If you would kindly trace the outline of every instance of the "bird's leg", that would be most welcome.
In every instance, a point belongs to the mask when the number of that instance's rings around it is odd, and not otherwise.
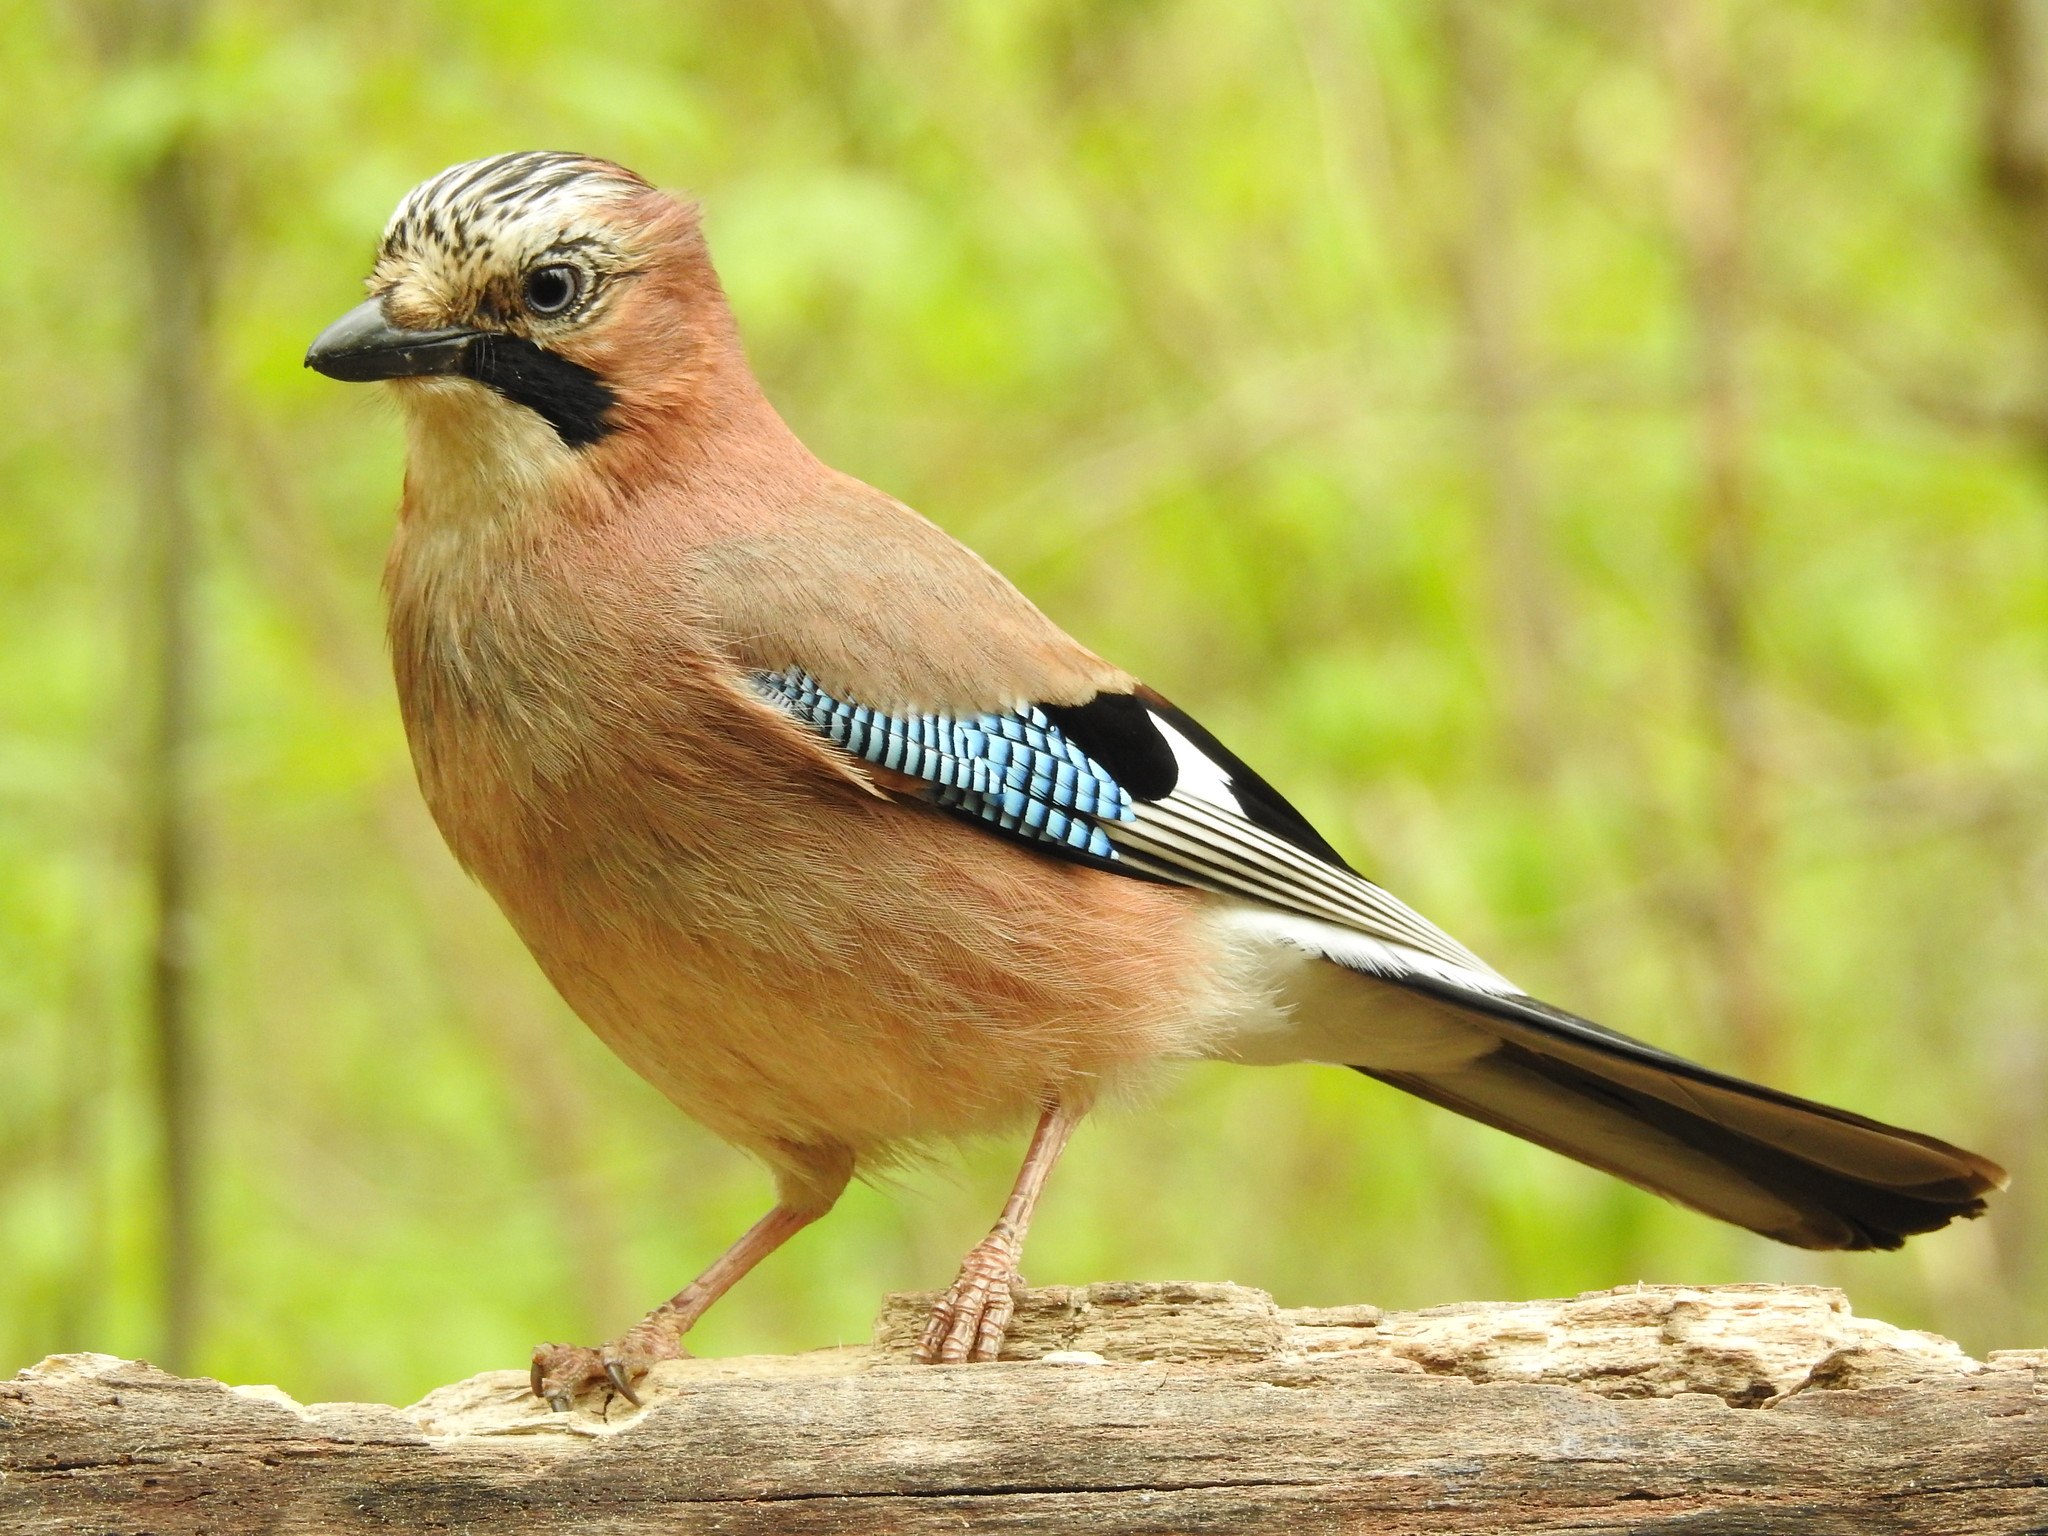
[[[986,1238],[967,1254],[957,1279],[936,1305],[921,1338],[918,1355],[927,1364],[996,1360],[1015,1306],[1015,1291],[1023,1283],[1017,1267],[1033,1210],[1046,1180],[1085,1110],[1056,1103],[1042,1114],[1002,1215]]]
[[[686,1356],[681,1340],[703,1313],[767,1256],[830,1209],[851,1175],[851,1158],[810,1159],[802,1170],[778,1169],[779,1202],[686,1287],[655,1308],[620,1336],[598,1348],[552,1343],[538,1346],[533,1353],[530,1375],[532,1390],[556,1411],[566,1411],[581,1392],[604,1384],[637,1406],[636,1382],[658,1361]]]

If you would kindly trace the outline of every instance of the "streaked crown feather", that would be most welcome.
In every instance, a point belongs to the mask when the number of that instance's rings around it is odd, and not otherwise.
[[[594,284],[635,264],[629,241],[611,211],[622,198],[651,190],[643,178],[611,162],[579,154],[531,151],[494,156],[453,166],[418,185],[404,197],[387,225],[370,281],[394,319],[423,326],[485,320],[517,329],[519,274],[535,265],[557,258],[583,267]]]
[[[598,204],[649,186],[639,175],[611,162],[581,154],[547,151],[525,151],[498,155],[455,165],[419,184],[403,198],[384,232],[380,256],[421,255],[431,246],[457,262],[502,244],[506,235],[528,226],[560,226]]]

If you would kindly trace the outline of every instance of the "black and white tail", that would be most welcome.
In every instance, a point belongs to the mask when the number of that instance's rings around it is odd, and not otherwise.
[[[1927,1136],[1712,1071],[1522,996],[1459,995],[1451,986],[1423,981],[1416,988],[1497,1036],[1497,1045],[1456,1067],[1435,1071],[1355,1069],[1442,1106],[1545,1146],[1708,1214],[1796,1246],[1819,1249],[1895,1249],[1907,1238],[1983,1212],[1985,1194],[2006,1184],[2005,1172],[1985,1158]]]

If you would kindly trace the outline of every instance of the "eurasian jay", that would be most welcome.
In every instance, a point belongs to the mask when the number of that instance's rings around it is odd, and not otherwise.
[[[1167,699],[1068,637],[990,566],[903,504],[817,461],[778,417],[749,369],[693,208],[607,161],[523,152],[452,167],[406,195],[384,233],[365,301],[315,340],[306,363],[337,380],[391,380],[404,412],[408,467],[385,581],[399,698],[423,795],[456,857],[492,893],[553,984],[600,1038],[675,1104],[773,1170],[775,1206],[697,1279],[602,1349],[543,1344],[532,1358],[533,1390],[559,1410],[591,1385],[624,1395],[751,1266],[831,1207],[853,1174],[907,1148],[1036,1119],[1011,1198],[933,1312],[921,1346],[927,1361],[991,1360],[1001,1347],[1032,1207],[1075,1124],[1107,1089],[1168,1058],[1344,1065],[1749,1230],[1810,1249],[1883,1249],[1981,1210],[2002,1169],[1947,1143],[1723,1075],[1540,1002],[1352,867],[1277,791]]]

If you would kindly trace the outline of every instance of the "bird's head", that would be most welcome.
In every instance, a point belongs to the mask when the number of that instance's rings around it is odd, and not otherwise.
[[[703,247],[695,209],[610,162],[573,154],[528,151],[459,164],[420,184],[404,197],[384,232],[365,301],[326,329],[307,351],[306,365],[338,380],[396,382],[415,436],[482,446],[494,442],[529,459],[571,457],[683,408],[734,369],[738,351],[731,320]]]

